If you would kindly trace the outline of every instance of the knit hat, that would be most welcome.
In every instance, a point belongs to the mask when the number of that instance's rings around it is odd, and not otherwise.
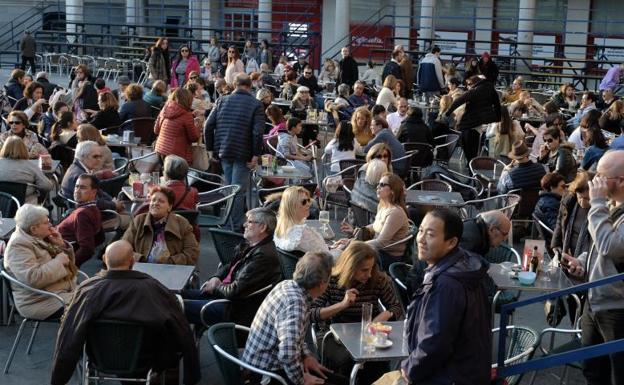
[[[528,156],[530,154],[530,150],[523,141],[518,141],[513,144],[512,151],[508,153],[508,157],[511,159],[515,159],[516,160],[521,159]]]
[[[481,56],[482,59],[490,59],[490,55],[488,51],[484,51]]]

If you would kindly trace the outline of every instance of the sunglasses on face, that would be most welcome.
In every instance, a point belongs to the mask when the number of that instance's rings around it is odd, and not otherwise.
[[[311,199],[310,198],[306,198],[301,200],[301,205],[304,206],[308,205],[311,201]]]
[[[181,52],[189,52],[189,50],[187,49],[182,49]]]
[[[312,73],[310,72],[304,72],[304,75],[312,75]]]
[[[375,156],[375,159],[389,159],[390,157],[390,155],[386,154],[380,154]]]
[[[22,124],[22,122],[20,121],[8,121],[7,123],[10,125],[15,125]]]
[[[543,138],[544,142],[548,143],[552,143],[555,139],[551,138]]]
[[[198,79],[198,76],[191,76],[190,79],[195,80],[193,79]]]
[[[377,188],[381,188],[388,187],[391,185],[389,183],[379,182],[377,186]]]

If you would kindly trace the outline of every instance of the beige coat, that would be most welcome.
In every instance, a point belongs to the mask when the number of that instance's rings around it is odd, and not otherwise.
[[[170,213],[165,226],[165,239],[169,255],[158,260],[158,263],[168,264],[191,265],[195,265],[199,255],[199,246],[193,232],[193,228],[185,218],[175,213]],[[135,260],[145,263],[154,242],[153,231],[151,224],[151,214],[145,213],[136,216],[124,234],[123,239],[131,243],[135,252]]]
[[[34,288],[52,292],[62,297],[67,305],[77,284],[75,275],[57,259],[46,250],[45,241],[34,237],[17,228],[9,240],[5,253],[4,268],[18,280]],[[26,317],[34,319],[44,319],[58,311],[61,306],[57,299],[40,295],[12,285],[14,300],[20,314]],[[73,251],[70,246],[65,252],[73,263],[74,259]]]

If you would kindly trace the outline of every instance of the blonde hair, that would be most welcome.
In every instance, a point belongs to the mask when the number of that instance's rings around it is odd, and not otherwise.
[[[102,145],[106,145],[106,141],[103,138],[100,132],[97,128],[90,124],[80,124],[77,129],[77,136],[78,142],[87,141],[85,140],[93,141],[97,143],[102,146]]]
[[[391,206],[397,206],[403,209],[405,213],[409,216],[406,206],[405,201],[405,185],[402,179],[398,175],[388,172],[381,176],[388,178],[388,183],[392,193],[388,205],[381,199],[379,203],[379,208],[383,208]]]
[[[381,142],[374,145],[370,148],[366,155],[365,159],[367,164],[375,159],[385,151],[387,151],[390,155],[389,163],[388,168],[388,172],[392,172],[392,152],[389,146],[385,143]]]
[[[0,158],[23,160],[29,159],[29,156],[27,148],[22,139],[18,136],[12,135],[7,138],[0,151]]]
[[[157,95],[161,96],[166,93],[167,87],[167,86],[165,82],[161,80],[158,80],[153,83],[151,90]]]
[[[393,75],[388,75],[385,79],[383,83],[383,86],[388,88],[392,90],[395,88],[397,81],[396,77]]]
[[[372,115],[366,106],[361,106],[356,109],[352,115],[351,119],[351,123],[353,130],[354,135],[358,136],[357,135],[368,130],[370,131],[370,124],[372,119]],[[366,121],[363,128],[358,127],[356,122],[357,118],[360,114],[364,114],[366,118]]]
[[[98,96],[99,100],[101,100],[104,106],[104,109],[108,109],[111,108],[116,110],[119,108],[119,104],[117,100],[117,99],[112,92],[107,91],[107,92],[102,93]]]
[[[615,100],[612,104],[607,110],[608,116],[612,119],[620,119],[624,118],[624,101],[620,100]]]
[[[453,102],[453,98],[451,96],[447,95],[443,95],[440,100],[439,105],[439,112],[438,116],[442,116],[449,109]]]
[[[300,204],[301,197],[303,194],[306,198],[310,198],[310,194],[308,190],[301,186],[292,186],[283,191],[278,213],[277,224],[275,231],[275,235],[278,237],[283,237],[293,226],[298,224],[296,217],[297,206]]]
[[[375,249],[365,242],[353,240],[349,243],[348,247],[344,250],[338,258],[335,266],[332,271],[332,276],[337,279],[338,286],[345,289],[350,288],[353,284],[353,277],[360,266],[366,261],[372,259],[377,260],[377,253]],[[370,281],[378,275],[378,270],[376,262],[373,266],[372,273]]]
[[[365,182],[371,185],[376,186],[383,175],[389,171],[386,162],[380,159],[371,159],[366,168],[365,178]]]

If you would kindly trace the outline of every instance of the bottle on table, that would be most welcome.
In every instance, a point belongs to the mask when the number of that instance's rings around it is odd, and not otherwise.
[[[534,246],[533,250],[532,250],[529,268],[529,271],[535,272],[537,275],[539,266],[538,250],[538,247]]]

